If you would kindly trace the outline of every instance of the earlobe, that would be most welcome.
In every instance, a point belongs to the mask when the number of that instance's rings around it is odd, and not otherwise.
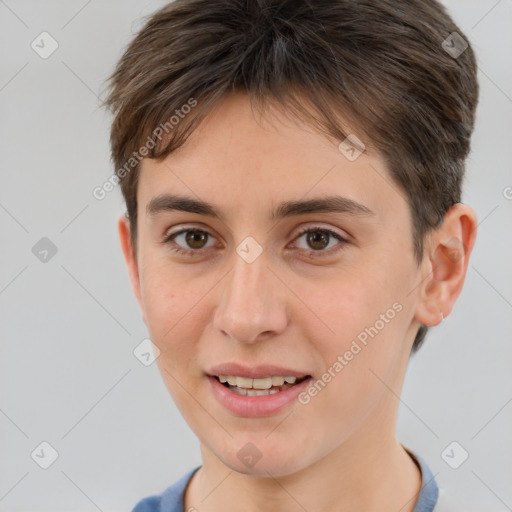
[[[458,203],[450,208],[444,217],[442,225],[432,233],[427,249],[428,254],[422,267],[423,269],[422,283],[419,289],[419,302],[416,310],[415,319],[421,324],[431,326],[439,325],[443,319],[449,315],[462,289],[466,274],[470,255],[476,239],[477,218],[475,213],[469,206]]]
[[[122,250],[127,267],[132,288],[139,304],[142,314],[144,323],[146,323],[145,313],[141,298],[140,280],[137,259],[132,246],[131,233],[129,219],[123,214],[118,220],[118,231]]]

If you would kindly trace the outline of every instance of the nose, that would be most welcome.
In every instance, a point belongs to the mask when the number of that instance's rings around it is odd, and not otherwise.
[[[286,304],[286,287],[276,276],[270,267],[264,251],[255,261],[248,263],[235,252],[234,259],[234,266],[222,282],[221,300],[215,312],[213,323],[215,328],[225,336],[237,341],[245,343],[254,343],[283,332],[288,322],[288,314]]]

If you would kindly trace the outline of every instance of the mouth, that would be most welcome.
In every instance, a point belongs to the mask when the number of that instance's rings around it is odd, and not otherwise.
[[[302,377],[290,376],[270,376],[256,379],[237,376],[225,375],[211,375],[210,377],[214,378],[223,386],[233,393],[238,395],[250,397],[258,397],[271,395],[279,393],[298,385],[312,376],[308,375]]]

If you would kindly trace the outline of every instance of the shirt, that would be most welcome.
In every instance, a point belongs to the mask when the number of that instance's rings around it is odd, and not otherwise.
[[[182,478],[158,495],[154,495],[141,499],[136,505],[132,512],[184,512],[184,505],[183,501],[185,488],[193,475],[201,466],[199,466],[194,469],[186,473]],[[422,477],[422,484],[416,505],[413,512],[437,512],[436,504],[438,500],[438,487],[436,482],[430,469],[424,460],[417,454],[406,449],[420,469]]]

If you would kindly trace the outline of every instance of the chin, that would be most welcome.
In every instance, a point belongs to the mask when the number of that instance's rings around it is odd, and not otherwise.
[[[302,464],[298,464],[293,461],[293,455],[284,454],[280,455],[274,454],[269,457],[265,457],[262,453],[260,458],[251,460],[243,453],[239,455],[235,452],[229,457],[221,457],[220,459],[225,466],[238,473],[250,476],[263,477],[280,477],[289,475],[301,470],[306,466]]]

